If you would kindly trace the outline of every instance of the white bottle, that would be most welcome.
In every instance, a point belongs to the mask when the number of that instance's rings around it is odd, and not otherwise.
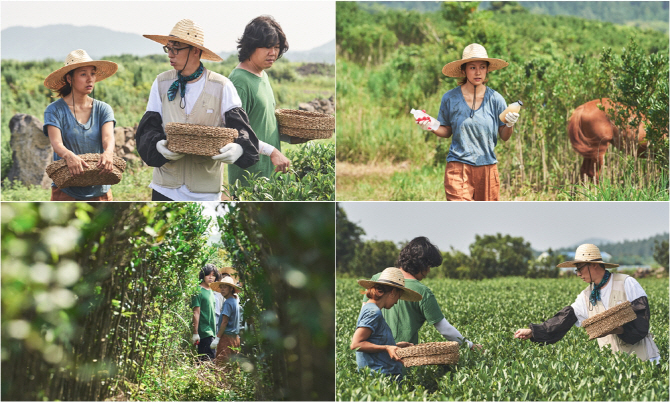
[[[413,114],[414,118],[415,118],[415,122],[419,123],[422,121],[430,121],[429,127],[428,128],[433,131],[440,127],[439,121],[433,118],[426,113],[425,110],[421,110],[411,109],[410,113]]]

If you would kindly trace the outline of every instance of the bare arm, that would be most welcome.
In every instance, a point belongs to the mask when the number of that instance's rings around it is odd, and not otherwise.
[[[499,135],[502,140],[505,141],[509,140],[513,132],[513,127],[515,126],[509,127],[506,125],[504,125],[499,127]]]
[[[54,126],[48,125],[47,128],[48,136],[55,153],[67,162],[68,169],[73,176],[83,173],[84,169],[88,167],[88,164],[71,151],[66,148],[63,143],[61,130]]]
[[[440,125],[437,129],[432,132],[439,137],[446,138],[450,138],[452,134],[452,130],[450,126],[446,126]]]
[[[229,317],[225,315],[222,316],[222,321],[220,326],[219,333],[216,335],[220,338],[222,337],[229,320]]]
[[[111,172],[113,171],[113,160],[115,145],[115,141],[113,129],[114,125],[113,121],[109,121],[104,124],[101,129],[103,152],[101,157],[96,167],[104,169],[104,171]]]
[[[198,330],[200,313],[200,308],[199,306],[193,308],[193,321],[194,325],[193,330],[193,334],[198,334]]]
[[[393,360],[400,360],[400,359],[396,352],[399,346],[387,345],[379,345],[368,342],[367,340],[373,332],[370,328],[358,327],[353,335],[350,347],[351,350],[355,350],[367,353],[377,353],[386,351]]]

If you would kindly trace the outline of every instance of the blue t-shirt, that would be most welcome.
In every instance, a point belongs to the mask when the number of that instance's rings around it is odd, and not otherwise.
[[[104,124],[110,121],[116,123],[112,108],[104,102],[94,100],[89,121],[83,126],[91,128],[85,131],[77,122],[65,101],[61,98],[48,106],[44,113],[44,120],[43,133],[48,136],[47,126],[52,125],[60,130],[64,146],[77,155],[89,153],[103,153],[101,128]],[[98,186],[72,187],[60,189],[65,193],[77,199],[83,200],[104,195],[109,191],[111,185],[96,185]],[[56,161],[62,159],[54,152],[53,159]]]
[[[474,113],[463,97],[461,85],[443,94],[438,119],[441,125],[450,126],[452,130],[452,141],[446,162],[454,161],[476,166],[496,164],[497,160],[494,151],[497,141],[499,127],[505,124],[498,116],[508,107],[503,97],[493,89],[487,87],[484,98],[481,105]]]
[[[234,296],[228,298],[224,301],[222,313],[219,317],[219,321],[218,326],[220,327],[224,315],[228,317],[228,322],[224,330],[224,334],[233,335],[239,335],[239,306],[236,298]]]
[[[385,321],[379,308],[375,303],[365,303],[361,309],[357,323],[357,328],[362,327],[371,329],[372,333],[366,341],[378,345],[396,345],[390,328]],[[387,352],[371,353],[356,351],[356,360],[359,368],[370,367],[370,369],[378,371],[385,374],[402,375],[403,364],[399,361],[392,360]]]

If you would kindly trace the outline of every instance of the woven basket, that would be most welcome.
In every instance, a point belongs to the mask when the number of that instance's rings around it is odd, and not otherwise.
[[[54,182],[58,188],[79,187],[98,185],[113,185],[119,183],[122,177],[122,174],[126,167],[126,163],[121,157],[113,156],[113,171],[110,173],[96,167],[101,154],[90,153],[77,155],[82,159],[90,166],[85,169],[83,173],[76,176],[72,176],[69,171],[66,161],[63,159],[50,163],[46,168],[46,173]]]
[[[633,310],[630,301],[625,302],[617,305],[605,311],[587,319],[582,322],[582,326],[587,332],[589,336],[589,340],[595,339],[611,331],[620,326],[636,319],[637,316]]]
[[[228,144],[233,142],[238,136],[238,130],[221,127],[216,127],[200,125],[179,123],[166,123],[165,130],[167,137],[167,147],[170,151],[179,153],[204,156],[213,156],[219,154],[221,148]]]
[[[278,109],[274,111],[277,119],[280,134],[285,135],[309,139],[324,139],[332,137],[335,127],[335,116],[327,114],[300,110],[282,109]]]
[[[421,344],[414,346],[398,349],[397,354],[402,360],[405,367],[424,365],[457,364],[459,357],[459,344],[456,342],[431,342]]]

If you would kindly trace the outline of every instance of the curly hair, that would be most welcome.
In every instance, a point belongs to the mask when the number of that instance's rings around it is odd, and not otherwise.
[[[441,265],[443,260],[442,256],[438,248],[430,242],[428,238],[424,237],[416,237],[407,244],[401,251],[396,263],[396,267],[400,268],[409,273],[416,276],[418,274],[423,272],[432,267],[436,267]]]
[[[213,264],[208,264],[204,265],[201,269],[199,274],[199,278],[201,281],[204,280],[205,276],[209,276],[212,272],[215,273],[215,281],[221,280],[218,272],[216,268]]]
[[[248,60],[257,48],[269,48],[278,45],[280,49],[277,60],[289,49],[289,45],[282,29],[278,22],[271,16],[264,16],[255,17],[246,27],[242,37],[237,41],[238,59],[241,62]]]

